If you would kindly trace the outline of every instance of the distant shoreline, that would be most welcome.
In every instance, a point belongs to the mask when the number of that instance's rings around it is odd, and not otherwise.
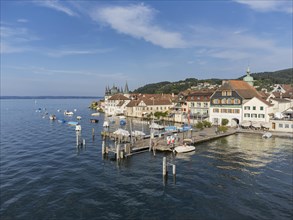
[[[99,96],[0,96],[0,99],[103,99],[103,97]]]

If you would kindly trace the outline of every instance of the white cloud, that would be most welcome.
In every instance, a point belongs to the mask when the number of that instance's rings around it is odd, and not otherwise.
[[[41,6],[53,9],[64,13],[70,16],[78,16],[77,13],[76,13],[68,7],[64,6],[60,1],[56,0],[44,0],[40,1],[33,1],[35,4]],[[64,0],[63,3],[65,2]]]
[[[293,11],[293,5],[292,0],[233,0],[238,3],[247,5],[254,10],[262,12],[277,11],[289,13],[292,13]]]
[[[155,13],[155,10],[142,4],[138,5],[132,5],[124,7],[122,6],[118,6],[99,8],[95,10],[90,13],[91,18],[96,21],[101,22],[109,26],[118,32],[124,34],[129,35],[135,38],[142,39],[155,45],[160,46],[164,48],[181,48],[186,47],[186,44],[182,37],[180,33],[165,30],[154,23],[153,21]]]
[[[17,19],[17,22],[22,23],[27,23],[29,21],[26,19]]]
[[[30,51],[33,50],[31,46],[27,43],[38,40],[40,39],[34,35],[30,33],[28,29],[19,27],[15,27],[1,26],[0,32],[1,42],[1,54],[8,53],[18,53],[26,51]]]
[[[57,50],[51,50],[48,52],[47,53],[48,56],[55,57],[60,57],[76,55],[83,55],[98,54],[107,53],[113,51],[113,49],[109,48],[104,48],[104,49],[86,50],[71,49]]]

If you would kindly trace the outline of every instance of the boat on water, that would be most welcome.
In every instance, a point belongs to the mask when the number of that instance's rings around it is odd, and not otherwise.
[[[174,132],[178,131],[178,128],[175,126],[166,126],[165,129],[165,131],[170,132]]]
[[[51,120],[56,120],[57,119],[56,115],[52,114],[54,115],[50,115],[49,118]]]
[[[58,122],[61,123],[65,123],[67,121],[63,119],[58,119]]]
[[[180,132],[184,132],[187,131],[192,130],[192,127],[186,124],[185,124],[180,127],[178,127],[178,128]]]
[[[70,112],[66,110],[64,111],[64,115],[72,116],[74,113],[72,112]]]
[[[98,112],[94,113],[92,113],[91,116],[99,116],[101,114]]]
[[[178,146],[174,148],[174,151],[177,153],[185,153],[190,152],[195,150],[195,147],[191,145],[192,140],[190,139],[184,139],[183,141],[183,145]]]
[[[163,130],[165,127],[154,122],[149,126],[150,129]]]
[[[76,120],[81,120],[82,117],[80,116],[75,117],[78,119]]]
[[[100,121],[97,119],[90,119],[90,122],[93,123],[98,123]]]
[[[178,153],[185,153],[190,152],[195,150],[195,147],[190,145],[181,145],[183,146],[178,146],[174,148],[174,152],[175,151]]]
[[[74,126],[78,125],[78,122],[72,121],[70,121],[66,124]]]
[[[271,138],[272,137],[272,133],[268,132],[265,132],[262,136],[262,138]]]

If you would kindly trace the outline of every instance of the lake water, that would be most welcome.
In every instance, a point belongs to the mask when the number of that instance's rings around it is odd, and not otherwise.
[[[154,156],[149,152],[138,154],[119,162],[115,161],[113,155],[106,159],[102,158],[100,133],[102,129],[103,115],[98,116],[99,123],[95,124],[89,122],[91,112],[88,108],[92,100],[88,99],[39,99],[36,104],[34,99],[1,100],[1,203],[0,216],[1,220],[16,219],[155,219],[291,219],[293,215],[292,139],[275,137],[263,140],[258,134],[240,134],[197,145],[195,152],[175,156],[171,153],[158,153]],[[83,137],[86,141],[86,148],[76,149],[75,128],[48,119],[48,114],[44,119],[41,113],[34,111],[40,107],[65,119],[72,120],[78,115],[82,116],[81,124]],[[162,176],[162,159],[165,155],[170,163],[176,164],[176,180],[169,171],[166,182]],[[65,109],[72,111],[77,110],[71,119],[62,115]],[[147,126],[134,121],[134,127],[147,130]],[[96,137],[92,140],[92,128],[95,129]]]

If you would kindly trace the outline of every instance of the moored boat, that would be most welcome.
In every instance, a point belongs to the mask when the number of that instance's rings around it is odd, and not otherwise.
[[[268,132],[266,132],[261,136],[264,138],[271,138],[272,137],[272,133]]]
[[[70,112],[66,110],[64,111],[64,115],[72,116],[74,113],[72,112]]]
[[[162,130],[166,127],[163,126],[153,122],[149,127],[151,129]]]
[[[101,114],[98,112],[94,113],[92,113],[91,116],[99,116]]]
[[[191,145],[192,141],[191,139],[184,139],[183,141],[183,145],[178,146],[174,148],[174,151],[178,153],[185,153],[190,152],[195,150],[195,147]]]
[[[50,115],[49,118],[51,120],[56,120],[57,119],[56,115]]]
[[[66,124],[74,126],[78,125],[78,122],[72,121],[70,121]]]

